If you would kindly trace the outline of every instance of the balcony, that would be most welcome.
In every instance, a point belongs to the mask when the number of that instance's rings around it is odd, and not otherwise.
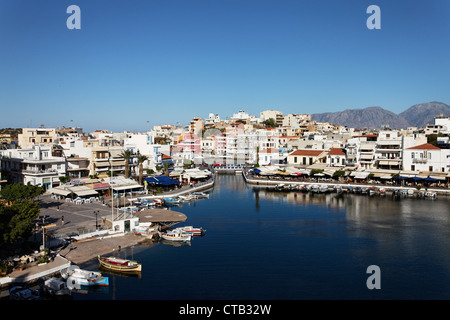
[[[427,163],[427,160],[429,159],[423,158],[416,158],[412,159],[413,164],[414,163],[423,164]]]

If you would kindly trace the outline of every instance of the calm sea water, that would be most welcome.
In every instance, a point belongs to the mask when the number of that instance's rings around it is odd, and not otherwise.
[[[160,243],[123,249],[116,256],[132,258],[144,264],[141,278],[110,275],[110,287],[99,291],[89,290],[86,294],[76,293],[75,299],[95,300],[174,299],[272,299],[450,299],[450,199],[442,197],[435,200],[411,199],[394,200],[390,197],[371,197],[360,195],[348,195],[338,200],[334,194],[318,195],[267,192],[264,188],[246,184],[241,176],[232,176],[219,176],[209,199],[199,200],[173,209],[187,214],[188,220],[183,225],[191,225],[208,229],[205,237],[195,237],[190,246],[184,245],[177,247]],[[381,289],[369,290],[366,285],[367,269],[371,265],[378,265],[381,271]],[[97,262],[93,261],[81,266],[93,270],[97,268]]]

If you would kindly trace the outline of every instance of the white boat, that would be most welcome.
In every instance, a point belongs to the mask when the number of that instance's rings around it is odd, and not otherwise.
[[[437,196],[436,192],[432,192],[428,191],[425,193],[425,196],[426,198],[435,199],[437,198]]]
[[[186,196],[181,195],[177,197],[182,201],[187,202],[192,200],[195,199],[195,196],[190,195],[186,195]]]
[[[66,279],[67,285],[69,289],[77,288],[80,286],[109,286],[109,278],[104,276],[99,272],[80,269],[78,266],[71,266],[61,271],[61,275],[63,279]]]
[[[326,185],[320,185],[319,188],[319,192],[322,193],[327,193],[328,191],[328,186]]]
[[[152,239],[155,228],[153,227],[152,229],[152,225],[153,225],[151,222],[147,223],[142,223],[142,222],[132,230],[137,235],[143,236],[148,238],[151,239]]]
[[[184,233],[179,230],[170,230],[166,232],[159,232],[160,237],[165,240],[174,241],[190,241],[192,237],[192,235]]]
[[[50,296],[53,298],[68,298],[72,296],[71,290],[68,288],[66,282],[60,279],[53,277],[48,277],[44,276],[44,277],[39,278],[38,283],[43,294]]]
[[[201,198],[209,198],[209,194],[208,193],[200,192],[192,192],[191,195],[192,195],[196,198],[198,199]]]
[[[203,235],[203,234],[207,231],[202,228],[196,228],[192,226],[183,226],[185,227],[180,227],[173,230],[178,230],[182,232],[183,233],[199,236]]]
[[[11,301],[12,300],[40,300],[41,298],[38,290],[35,290],[30,288],[26,286],[12,286],[9,291]]]
[[[410,196],[413,196],[414,194],[414,190],[412,189],[408,189],[407,193],[409,197]]]

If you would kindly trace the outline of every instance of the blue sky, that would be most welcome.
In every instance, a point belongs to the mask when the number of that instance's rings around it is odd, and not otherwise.
[[[240,110],[257,115],[263,110],[274,109],[285,113],[316,113],[377,106],[399,113],[417,103],[438,101],[450,104],[450,18],[450,0],[415,1],[341,0],[290,1],[286,0],[79,0],[44,0],[40,1],[0,0],[0,127],[81,126],[88,132],[97,129],[140,131],[157,124],[186,124],[194,117],[207,117],[210,112],[225,118]],[[381,30],[370,30],[366,27],[367,7],[373,3],[381,8]],[[81,30],[70,30],[66,28],[67,7],[74,4],[81,8]]]

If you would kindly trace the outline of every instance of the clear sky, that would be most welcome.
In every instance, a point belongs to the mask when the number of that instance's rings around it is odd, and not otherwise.
[[[89,132],[96,129],[141,131],[158,124],[186,124],[194,117],[207,117],[209,113],[218,113],[223,119],[241,110],[258,116],[261,111],[275,109],[285,113],[318,113],[377,106],[399,113],[418,103],[438,101],[450,104],[450,0],[309,0],[104,0],[0,0],[0,127],[79,126]],[[370,30],[366,27],[367,7],[374,4],[381,8],[381,30]],[[81,10],[81,30],[69,30],[66,25],[68,5],[77,4]]]

